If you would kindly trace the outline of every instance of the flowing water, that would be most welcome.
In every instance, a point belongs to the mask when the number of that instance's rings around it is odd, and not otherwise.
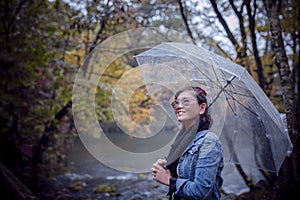
[[[106,166],[93,157],[84,146],[78,138],[69,154],[69,162],[72,167],[71,172],[59,175],[55,181],[51,181],[47,183],[50,188],[42,193],[42,199],[47,199],[51,200],[60,199],[115,199],[124,200],[151,199],[155,200],[160,199],[167,199],[167,187],[152,180],[151,173],[129,173],[115,170]],[[247,191],[249,190],[233,165],[226,165],[223,174],[224,181],[223,188],[226,193],[232,193],[236,195]],[[259,180],[258,176],[255,176],[253,171],[253,178]],[[113,157],[110,162],[114,162]]]

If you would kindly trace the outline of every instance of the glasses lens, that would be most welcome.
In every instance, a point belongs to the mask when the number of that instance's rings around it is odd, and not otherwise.
[[[189,106],[191,104],[191,100],[187,99],[184,99],[180,102],[185,106]]]
[[[180,103],[184,106],[186,107],[190,105],[192,101],[193,100],[187,99],[183,99],[181,100],[177,100],[171,103],[171,105],[174,109],[178,108]]]
[[[171,106],[175,109],[179,106],[179,102],[177,101],[175,101],[171,103]]]

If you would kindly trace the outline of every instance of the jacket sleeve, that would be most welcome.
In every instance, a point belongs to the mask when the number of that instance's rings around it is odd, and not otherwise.
[[[208,135],[202,144],[198,149],[198,158],[195,167],[195,175],[193,180],[187,179],[178,178],[176,181],[176,189],[175,194],[188,199],[205,199],[212,191],[216,185],[216,180],[217,174],[221,163],[221,159],[223,159],[223,153],[221,145],[217,136],[213,135]]]

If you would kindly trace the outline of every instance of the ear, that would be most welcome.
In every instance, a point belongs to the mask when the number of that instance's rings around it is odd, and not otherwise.
[[[202,115],[204,113],[207,107],[207,104],[206,103],[202,103],[201,105],[200,103],[200,107],[199,114]]]

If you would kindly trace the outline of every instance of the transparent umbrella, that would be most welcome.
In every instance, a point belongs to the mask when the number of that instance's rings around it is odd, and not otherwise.
[[[205,89],[208,93],[209,109],[214,121],[211,130],[218,134],[223,144],[225,158],[225,162],[234,163],[266,170],[278,173],[279,170],[286,156],[290,154],[292,150],[292,144],[290,140],[284,120],[280,116],[280,114],[273,104],[251,76],[244,68],[229,60],[214,53],[195,45],[184,43],[166,42],[135,56],[142,73],[143,78],[149,93],[157,102],[174,122],[177,123],[176,117],[170,105],[170,102],[177,90],[188,85],[196,85]]]

